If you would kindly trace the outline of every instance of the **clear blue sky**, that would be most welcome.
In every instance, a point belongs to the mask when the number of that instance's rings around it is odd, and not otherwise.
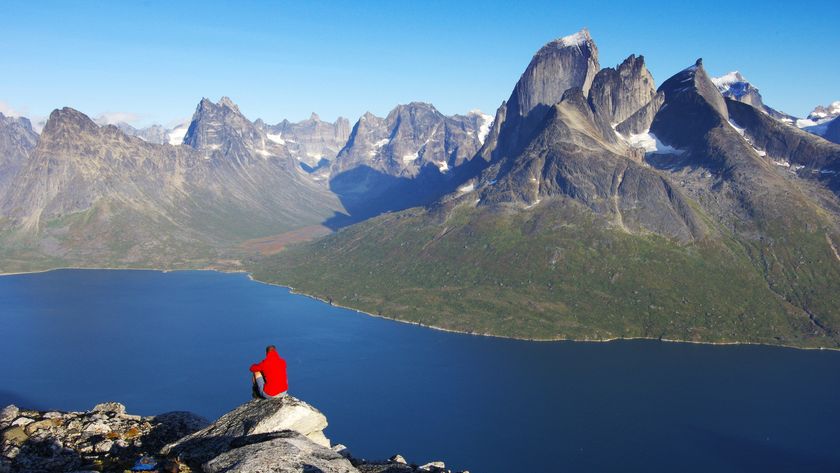
[[[588,26],[599,48],[602,66],[613,66],[631,53],[643,54],[658,84],[699,57],[714,76],[738,69],[761,90],[767,104],[801,117],[817,105],[840,99],[840,1],[731,1],[711,3],[668,1],[565,2],[561,1],[525,2],[398,1],[366,2],[124,2],[120,1],[58,2],[9,0],[0,3],[2,70],[0,80],[0,105],[31,116],[45,116],[56,107],[71,106],[91,115],[124,112],[138,124],[167,123],[190,117],[201,97],[230,96],[250,119],[261,117],[272,124],[284,118],[300,121],[314,111],[330,121],[341,114],[355,121],[365,110],[384,116],[394,105],[416,100],[431,102],[447,115],[477,108],[491,114],[508,94],[535,51],[546,42]]]

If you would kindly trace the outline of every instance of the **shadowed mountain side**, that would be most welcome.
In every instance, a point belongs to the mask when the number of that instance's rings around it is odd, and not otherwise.
[[[794,169],[799,177],[820,182],[825,185],[836,194],[840,195],[840,145],[828,141],[820,137],[774,119],[761,111],[745,103],[727,99],[726,102],[730,118],[734,125],[743,128],[745,136],[756,150],[770,158],[779,166],[787,167],[798,166]]]
[[[339,198],[346,214],[338,213],[324,221],[323,225],[333,230],[360,222],[383,213],[398,211],[419,206],[425,206],[431,204],[443,196],[453,192],[466,181],[481,172],[488,165],[484,160],[478,159],[466,162],[445,174],[441,173],[436,166],[430,165],[423,166],[414,178],[395,176],[365,165],[356,167],[335,176],[330,180],[330,188]]]

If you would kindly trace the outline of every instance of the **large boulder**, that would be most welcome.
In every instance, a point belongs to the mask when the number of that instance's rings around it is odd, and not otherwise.
[[[286,431],[293,431],[317,445],[329,449],[329,441],[322,432],[327,426],[326,417],[318,410],[306,403],[290,396],[281,399],[261,400],[252,400],[227,413],[210,425],[163,448],[161,454],[175,456],[191,464],[204,463],[233,448],[235,444],[243,445],[263,441],[264,434],[268,434]]]
[[[205,473],[285,472],[306,472],[315,471],[325,473],[357,473],[358,471],[349,460],[332,450],[316,443],[297,432],[287,430],[282,432],[270,434],[264,440],[227,451],[207,462],[201,467]]]

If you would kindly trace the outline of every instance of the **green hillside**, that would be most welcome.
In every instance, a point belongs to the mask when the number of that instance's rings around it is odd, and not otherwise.
[[[817,347],[840,347],[836,333],[838,264],[828,253],[823,260],[791,268],[787,263],[792,258],[811,258],[813,253],[830,251],[824,233],[802,231],[800,248],[773,248],[754,243],[744,244],[728,236],[685,245],[657,236],[631,234],[611,227],[571,200],[553,199],[526,211],[513,212],[462,204],[449,211],[413,209],[372,219],[311,243],[292,248],[253,266],[256,279],[292,286],[299,291],[374,314],[458,331],[533,339],[570,339],[601,340],[622,337],[645,337],[704,342],[745,342]],[[817,326],[802,308],[802,301],[821,299],[822,319]],[[818,294],[790,286],[790,277],[809,283]]]

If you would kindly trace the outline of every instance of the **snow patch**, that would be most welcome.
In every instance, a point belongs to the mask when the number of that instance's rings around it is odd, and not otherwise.
[[[737,125],[732,119],[728,120],[728,124],[737,132],[743,137],[745,137],[745,128],[742,128]]]
[[[532,208],[537,205],[541,202],[541,199],[537,199],[531,204],[524,207],[525,209],[529,209]]]
[[[741,75],[739,71],[732,71],[722,76],[718,77],[711,78],[711,80],[715,86],[716,86],[720,89],[724,89],[733,84],[741,82],[747,82],[747,80]]]
[[[419,156],[417,152],[415,152],[415,153],[407,155],[403,155],[401,160],[405,163],[407,163],[415,161]]]
[[[383,139],[379,140],[372,145],[377,149],[379,149],[388,144],[390,140],[386,138],[387,139]]]
[[[471,192],[475,189],[475,185],[472,183],[468,184],[466,184],[461,186],[457,188],[458,195],[466,194],[467,193]]]
[[[446,173],[449,169],[448,163],[444,161],[439,161],[441,162],[434,162],[434,163],[438,168],[441,173]]]
[[[648,130],[648,131],[638,134],[632,134],[628,137],[625,137],[619,133],[615,133],[633,147],[639,147],[644,149],[646,153],[655,154],[682,154],[683,150],[677,149],[660,141],[656,136]]]
[[[269,133],[266,135],[269,140],[273,142],[281,145],[285,145],[287,141],[282,138],[282,133],[272,134],[273,133]]]
[[[186,135],[188,131],[188,124],[183,124],[174,128],[167,133],[167,140],[169,144],[175,146],[183,144]]]
[[[477,132],[477,138],[480,144],[483,144],[486,138],[490,131],[494,118],[490,115],[485,114],[479,110],[471,110],[469,113],[473,115],[477,115],[481,119],[481,123]]]
[[[577,46],[579,47],[585,44],[589,38],[588,30],[582,29],[576,33],[561,38],[557,40],[562,46],[570,47],[571,46]]]

